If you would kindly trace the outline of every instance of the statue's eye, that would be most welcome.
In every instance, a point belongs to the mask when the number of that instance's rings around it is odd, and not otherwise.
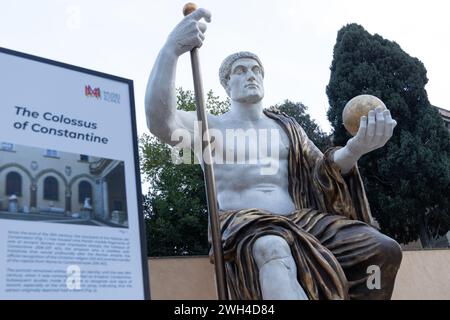
[[[232,73],[237,74],[241,74],[245,72],[245,70],[243,66],[237,66],[234,70],[234,72]]]
[[[252,68],[252,70],[254,73],[259,75],[262,74],[261,68],[258,66],[256,66]]]

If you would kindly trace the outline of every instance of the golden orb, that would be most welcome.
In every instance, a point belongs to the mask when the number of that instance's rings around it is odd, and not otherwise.
[[[378,98],[372,95],[363,94],[365,95],[359,95],[351,99],[346,105],[343,110],[342,117],[344,126],[349,133],[354,136],[358,132],[360,123],[360,119],[363,115],[367,117],[370,110],[374,110],[376,107],[381,106],[385,110],[387,109],[384,103]]]
[[[188,15],[197,9],[197,5],[195,3],[189,2],[185,4],[183,8],[183,12],[184,16],[186,16]]]

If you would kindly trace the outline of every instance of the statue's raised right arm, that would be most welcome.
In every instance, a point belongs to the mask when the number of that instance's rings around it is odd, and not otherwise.
[[[178,144],[178,141],[172,141],[171,137],[174,131],[178,129],[184,129],[189,131],[192,135],[194,131],[194,124],[197,119],[195,112],[189,112],[177,110],[177,101],[175,87],[176,70],[178,58],[184,53],[188,52],[194,48],[201,46],[205,37],[204,34],[207,28],[206,24],[199,21],[203,18],[209,23],[211,19],[210,12],[201,8],[196,10],[192,13],[184,17],[169,35],[156,60],[150,75],[147,86],[145,98],[145,104],[148,129],[156,136],[166,143],[173,145]],[[191,145],[180,145],[183,147],[191,147]]]

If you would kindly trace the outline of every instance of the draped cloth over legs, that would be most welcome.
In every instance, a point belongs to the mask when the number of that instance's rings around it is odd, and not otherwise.
[[[372,225],[373,221],[359,172],[356,166],[344,177],[332,160],[336,148],[331,148],[324,154],[310,141],[301,127],[295,120],[276,110],[264,110],[265,115],[275,120],[286,133],[290,141],[289,162],[289,192],[297,209],[288,216],[275,215],[267,211],[256,209],[222,211],[220,215],[220,223],[228,283],[232,299],[262,299],[259,281],[258,269],[252,255],[253,244],[257,238],[266,235],[276,235],[282,237],[288,244],[297,267],[297,279],[310,299],[390,298],[395,277],[401,260],[401,252],[396,242],[378,232]],[[382,270],[383,289],[370,293],[366,285],[367,276],[366,268],[372,264],[378,265]]]

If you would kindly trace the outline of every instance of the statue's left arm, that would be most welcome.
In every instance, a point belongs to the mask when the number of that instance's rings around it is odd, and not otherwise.
[[[384,146],[391,137],[392,137],[393,131],[397,123],[392,118],[389,110],[383,110],[379,107],[377,109],[369,112],[368,117],[363,116],[360,120],[360,126],[356,135],[347,142],[346,146],[335,151],[333,160],[340,169],[343,174],[347,173],[354,167],[361,156],[369,152]]]
[[[304,169],[305,173],[296,173],[300,180],[308,176],[306,181],[310,181],[310,185],[300,183],[298,197],[302,198],[302,194],[314,194],[314,201],[310,203],[317,209],[334,214],[342,215],[352,219],[356,219],[369,224],[374,224],[360,174],[357,165],[357,161],[362,155],[385,145],[392,135],[396,122],[392,118],[389,111],[376,110],[371,112],[360,120],[361,125],[357,134],[343,147],[331,147],[323,154],[307,136],[301,127],[297,126],[298,135],[294,134],[294,138],[298,136],[302,155],[297,161],[300,172]],[[305,205],[300,203],[301,207]]]

